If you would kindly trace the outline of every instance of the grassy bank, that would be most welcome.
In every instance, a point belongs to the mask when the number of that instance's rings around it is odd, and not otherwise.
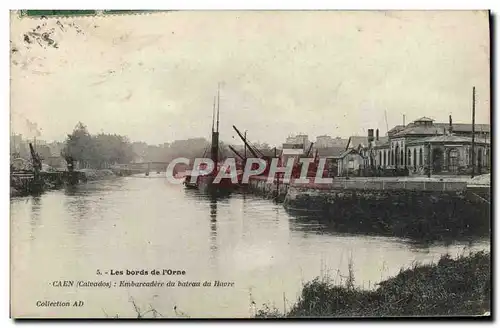
[[[113,178],[116,176],[112,171],[113,170],[105,169],[98,169],[100,170],[94,169],[81,169],[79,171],[84,173],[87,180],[88,181],[92,181],[103,180]]]
[[[349,276],[343,285],[334,285],[328,277],[315,279],[305,284],[298,300],[286,314],[281,313],[275,308],[267,306],[263,309],[259,310],[256,317],[260,318],[293,317],[374,317],[397,316],[434,316],[463,315],[481,315],[490,310],[491,262],[490,253],[480,252],[454,258],[443,256],[437,263],[422,265],[416,265],[410,269],[401,270],[399,274],[380,283],[375,290],[363,290],[354,286],[354,279],[351,266]]]

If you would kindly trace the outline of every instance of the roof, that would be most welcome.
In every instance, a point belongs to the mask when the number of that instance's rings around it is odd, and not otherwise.
[[[407,127],[400,131],[394,134],[393,137],[398,137],[416,135],[443,135],[449,128],[449,123],[435,123],[431,125],[418,125],[410,123]],[[452,130],[455,132],[472,132],[472,124],[462,123],[452,124]],[[476,132],[485,132],[490,133],[492,127],[488,124],[476,124],[475,129]]]
[[[422,121],[427,122],[433,122],[434,120],[430,118],[426,117],[422,117],[418,119],[413,122],[421,121],[420,122]]]
[[[322,148],[317,148],[318,154],[321,157],[326,157],[330,156],[337,157],[341,155],[345,150],[345,147],[341,146],[334,146],[330,147]]]
[[[387,137],[385,137],[383,141],[382,138],[379,138],[379,142],[375,141],[375,145],[374,148],[382,148],[389,147],[390,145],[389,138]]]
[[[274,157],[275,151],[274,153],[274,149],[258,149],[260,148],[257,149],[263,156]]]
[[[283,149],[302,149],[304,148],[304,144],[300,143],[283,143],[282,146]]]
[[[381,146],[388,143],[389,141],[389,137],[387,136],[383,136],[385,137],[379,137],[379,138],[377,141],[376,139],[374,140],[375,146]]]
[[[368,137],[352,136],[351,136],[348,141],[346,147],[345,145],[344,149],[351,148],[355,148],[357,149],[360,145],[362,149],[369,146]],[[379,137],[377,141],[374,137],[374,142],[375,146],[379,146],[388,143],[389,139],[388,135],[383,137]]]
[[[395,126],[389,130],[388,129],[387,133],[389,136],[390,134],[398,132],[405,128],[405,126],[403,125],[397,125]]]
[[[348,149],[346,150],[339,155],[334,157],[338,158],[342,158],[349,154],[353,152],[355,152],[355,150],[353,149]]]
[[[435,125],[413,125],[403,129],[405,130],[400,131],[393,135],[393,137],[399,137],[411,135],[441,135],[445,133],[444,128],[443,126]]]
[[[472,124],[464,123],[459,123],[455,124],[452,124],[453,130],[453,131],[458,132],[472,132]],[[491,132],[491,125],[489,124],[475,124],[475,132]],[[446,123],[437,123],[433,124],[436,126],[440,126],[441,128],[445,127],[448,128],[450,124]]]
[[[282,151],[282,155],[300,155],[304,154],[304,150],[302,148],[300,149],[290,149],[284,148]]]
[[[368,146],[368,137],[354,136],[350,136],[347,144],[345,148],[346,150],[349,148],[356,148],[360,145],[363,147]]]
[[[345,148],[348,143],[348,139],[343,139],[338,137],[334,139],[332,139],[334,148],[335,147],[337,147],[337,146]]]
[[[426,143],[472,143],[472,139],[471,137],[467,137],[450,135],[442,135],[438,136],[433,136],[424,138],[417,140],[412,141],[407,143],[407,145],[412,145]],[[480,144],[490,144],[490,140],[486,140],[479,138],[475,138],[475,143]]]

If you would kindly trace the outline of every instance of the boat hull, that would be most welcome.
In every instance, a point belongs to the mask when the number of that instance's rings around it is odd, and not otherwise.
[[[232,183],[231,179],[223,179],[217,184],[213,183],[213,176],[199,176],[195,182],[191,182],[191,176],[187,175],[184,181],[184,185],[186,189],[197,189],[201,191],[231,191],[239,188],[239,184]]]

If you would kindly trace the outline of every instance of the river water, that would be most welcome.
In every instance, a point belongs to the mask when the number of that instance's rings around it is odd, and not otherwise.
[[[153,174],[149,177],[139,176],[89,183],[71,189],[52,191],[37,197],[12,198],[11,204],[12,315],[24,317],[137,317],[132,301],[144,312],[152,307],[166,317],[248,317],[252,312],[252,300],[259,309],[264,303],[275,306],[280,310],[287,309],[297,299],[303,284],[317,276],[328,276],[339,284],[348,273],[348,264],[353,263],[355,283],[363,288],[373,288],[376,283],[398,273],[401,268],[437,260],[442,254],[449,253],[453,256],[472,250],[489,249],[489,240],[423,245],[398,238],[337,233],[328,229],[319,222],[292,216],[280,205],[253,195],[236,194],[220,199],[211,198],[192,190],[185,190],[182,185],[171,185],[160,175]],[[234,282],[234,287],[119,287],[120,280],[129,281],[209,281]],[[128,270],[172,269],[187,272],[181,276],[110,276],[110,271]],[[60,280],[109,281],[112,287],[55,287]],[[80,301],[85,301],[82,307],[55,307],[37,306],[37,301]]]

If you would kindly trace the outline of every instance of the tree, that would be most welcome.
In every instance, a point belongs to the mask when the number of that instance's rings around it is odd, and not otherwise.
[[[82,122],[78,122],[74,129],[72,133],[68,135],[66,140],[66,144],[62,152],[62,156],[67,160],[79,161],[85,163],[92,157],[91,154],[93,150],[92,147],[92,139],[86,127]]]
[[[79,122],[75,128],[72,134],[68,135],[62,155],[68,161],[78,161],[93,168],[105,168],[112,164],[121,163],[129,163],[134,159],[135,155],[132,145],[126,137],[114,134],[106,134],[102,133],[94,136],[90,135],[85,125]]]

